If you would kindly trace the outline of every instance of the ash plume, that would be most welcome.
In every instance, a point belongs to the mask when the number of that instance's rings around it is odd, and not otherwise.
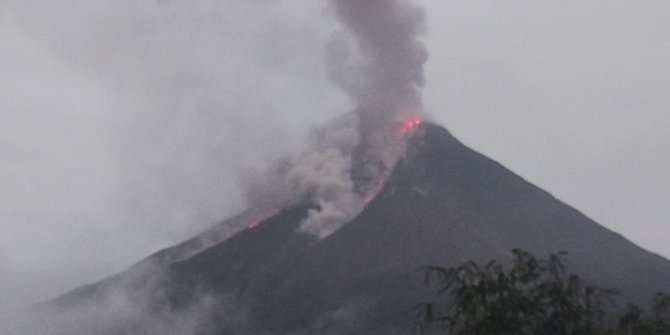
[[[355,111],[360,120],[359,127],[363,150],[371,158],[380,160],[389,168],[397,157],[397,136],[394,136],[394,124],[409,116],[423,113],[419,89],[424,83],[423,66],[429,56],[419,37],[425,32],[425,14],[422,8],[406,0],[331,0],[330,2],[339,21],[354,40],[357,47],[354,51],[345,33],[336,35],[329,45],[327,57],[331,77],[336,84],[345,91],[356,104]]]
[[[308,216],[301,226],[300,231],[322,238],[337,230],[341,225],[350,220],[363,209],[362,196],[356,192],[355,185],[351,177],[352,155],[359,143],[357,128],[357,120],[353,114],[348,114],[312,130],[308,145],[301,153],[281,160],[265,173],[249,175],[247,195],[253,205],[259,208],[281,208],[300,203],[311,203],[318,207],[309,211]]]
[[[405,0],[330,0],[329,4],[344,30],[334,34],[326,51],[326,60],[331,80],[346,93],[355,104],[353,113],[319,128],[314,133],[309,145],[303,153],[283,160],[263,176],[255,176],[248,193],[255,207],[282,207],[297,203],[311,203],[315,206],[301,226],[300,231],[324,238],[355,217],[363,208],[370,186],[381,182],[398,159],[403,147],[403,136],[398,134],[398,125],[405,117],[422,115],[422,109],[419,88],[424,84],[423,65],[427,59],[427,51],[419,39],[424,30],[425,15],[422,8]],[[358,185],[352,176],[352,169],[357,167],[374,173],[367,185]]]

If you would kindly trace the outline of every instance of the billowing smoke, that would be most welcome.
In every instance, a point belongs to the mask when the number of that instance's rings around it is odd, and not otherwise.
[[[330,0],[335,12],[346,31],[333,37],[327,55],[332,79],[349,95],[356,105],[355,111],[360,120],[359,125],[363,149],[370,158],[381,160],[388,168],[397,158],[398,151],[397,123],[409,116],[423,113],[418,89],[424,84],[423,65],[427,59],[426,49],[419,39],[425,28],[424,24],[425,16],[422,8],[405,0]],[[354,51],[347,33],[352,35],[357,47]]]
[[[405,0],[330,0],[331,9],[345,29],[334,34],[328,46],[326,59],[332,81],[346,93],[355,105],[353,113],[315,130],[310,144],[301,155],[285,159],[264,176],[254,178],[249,194],[253,204],[259,207],[279,207],[297,203],[310,203],[316,206],[301,225],[300,231],[324,238],[355,217],[362,209],[371,189],[375,189],[391,169],[402,151],[403,138],[398,125],[403,119],[423,114],[419,90],[423,83],[423,65],[427,59],[427,52],[418,37],[424,32],[424,13],[422,8]],[[353,168],[373,173],[359,181],[352,177]]]
[[[309,211],[308,217],[302,224],[300,230],[322,238],[327,236],[339,228],[344,223],[352,219],[363,207],[362,197],[356,190],[356,186],[351,177],[352,156],[359,143],[356,117],[352,114],[347,114],[324,125],[313,129],[307,146],[299,155],[284,158],[268,172],[264,174],[250,176],[248,195],[253,205],[262,208],[280,208],[301,203],[311,203],[318,207]]]

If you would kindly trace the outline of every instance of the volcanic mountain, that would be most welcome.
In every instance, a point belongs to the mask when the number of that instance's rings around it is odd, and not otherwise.
[[[411,328],[414,306],[425,297],[418,279],[412,275],[422,265],[454,266],[468,260],[481,261],[510,258],[510,249],[518,248],[542,255],[567,250],[569,269],[598,286],[618,289],[627,300],[645,304],[655,291],[670,291],[670,261],[640,248],[618,234],[607,229],[490,159],[466,147],[443,128],[425,122],[409,137],[405,152],[379,193],[356,218],[323,240],[296,231],[311,206],[296,206],[271,214],[246,228],[259,213],[246,213],[223,223],[180,245],[158,252],[124,272],[97,283],[82,287],[48,303],[66,309],[100,303],[119,290],[133,296],[150,297],[141,302],[147,311],[178,310],[205,295],[215,298],[218,304],[202,333],[269,334],[299,333],[356,334],[385,333],[395,330],[405,334]],[[126,324],[127,329],[140,327],[144,317],[138,316]],[[241,228],[230,238],[224,231],[233,225]],[[239,317],[230,317],[231,305]]]

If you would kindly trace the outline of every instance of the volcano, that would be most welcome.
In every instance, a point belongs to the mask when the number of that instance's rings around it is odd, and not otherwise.
[[[63,310],[96,304],[121,291],[132,297],[143,296],[142,307],[148,312],[165,309],[178,310],[205,295],[215,298],[215,311],[200,332],[216,334],[377,334],[395,331],[406,334],[412,326],[414,307],[426,296],[414,272],[422,265],[454,266],[467,261],[505,260],[511,257],[510,249],[518,248],[542,255],[566,250],[569,269],[598,286],[618,289],[627,300],[645,304],[656,291],[670,291],[670,261],[637,246],[618,234],[611,231],[490,159],[468,148],[440,126],[424,122],[412,130],[403,155],[379,192],[356,218],[331,235],[322,240],[296,231],[312,205],[299,205],[266,214],[251,211],[224,222],[181,244],[156,253],[122,273],[77,289],[47,303],[46,308],[58,307]],[[143,313],[125,323],[123,333],[131,333],[144,322]],[[236,233],[229,237],[231,227],[236,227]]]

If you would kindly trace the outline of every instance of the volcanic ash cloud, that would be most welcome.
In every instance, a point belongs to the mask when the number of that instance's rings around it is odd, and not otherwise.
[[[331,80],[348,95],[355,105],[353,112],[318,128],[313,134],[311,143],[303,153],[283,160],[266,175],[255,177],[249,192],[252,205],[279,208],[298,203],[309,203],[315,206],[300,226],[300,231],[324,238],[355,217],[363,208],[366,195],[352,178],[352,168],[367,164],[377,173],[372,179],[383,180],[397,161],[402,151],[404,140],[399,124],[407,118],[423,118],[419,89],[423,84],[423,65],[427,59],[427,53],[419,38],[424,31],[425,16],[421,7],[404,0],[330,0],[330,7],[344,29],[334,34],[325,53]]]
[[[330,0],[332,7],[344,31],[334,36],[327,51],[327,59],[332,80],[356,103],[355,111],[360,120],[359,129],[363,147],[367,155],[379,160],[390,168],[397,158],[398,151],[393,149],[397,148],[396,124],[409,116],[415,116],[422,113],[422,108],[419,90],[424,83],[423,66],[429,55],[419,38],[425,31],[425,14],[422,8],[408,1],[402,0]]]

